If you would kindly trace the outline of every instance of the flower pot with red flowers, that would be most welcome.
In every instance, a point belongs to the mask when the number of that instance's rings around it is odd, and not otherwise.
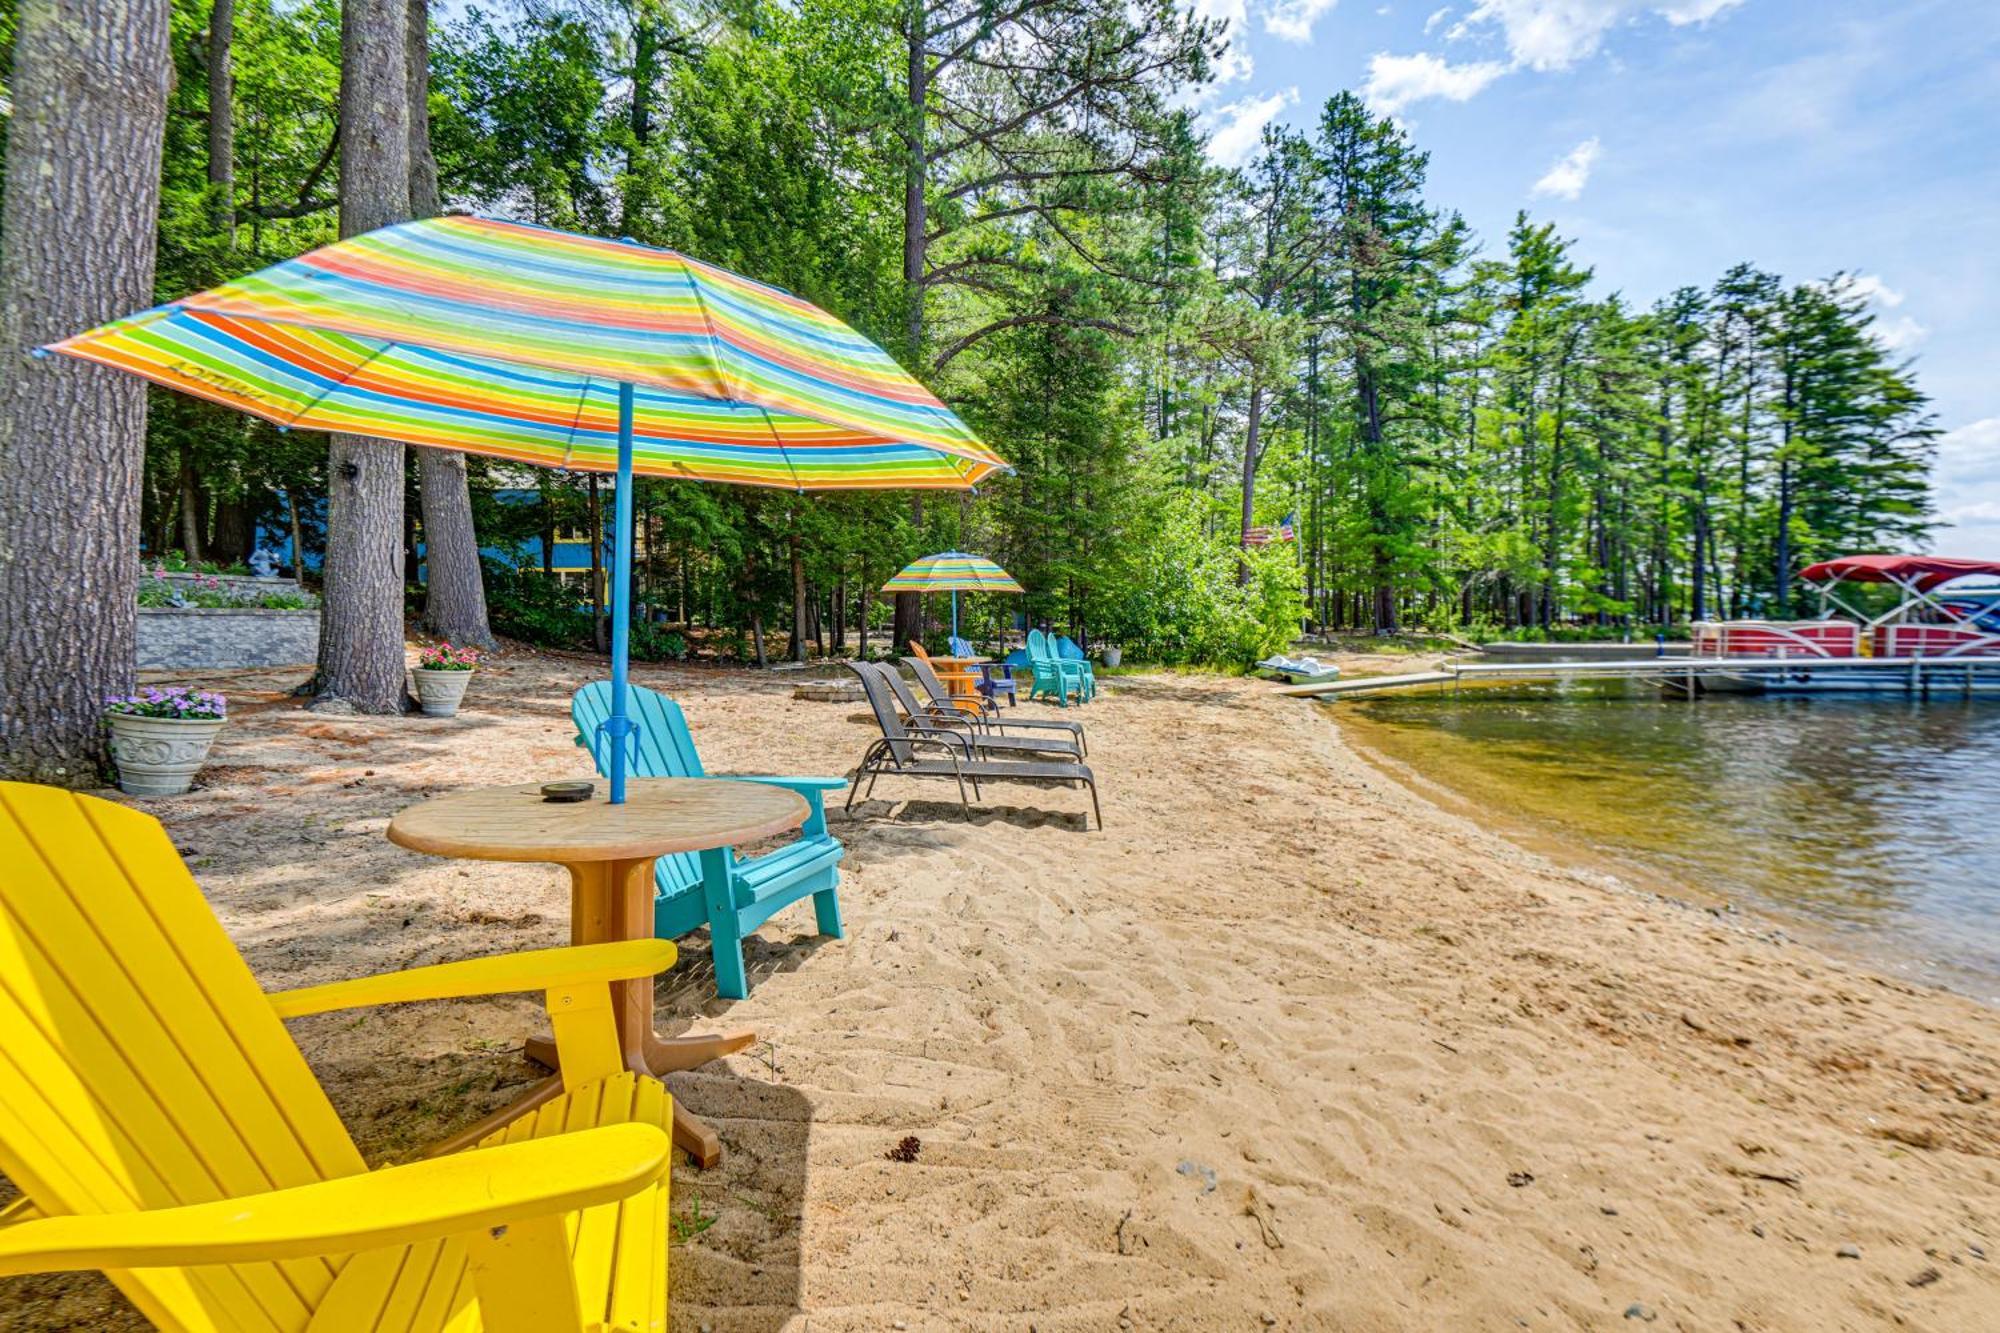
[[[447,641],[421,649],[418,665],[413,672],[416,696],[423,714],[436,717],[456,716],[480,656],[475,649],[455,647]]]

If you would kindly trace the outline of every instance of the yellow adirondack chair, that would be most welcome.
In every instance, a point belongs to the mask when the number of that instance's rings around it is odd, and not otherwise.
[[[99,1268],[160,1328],[239,1333],[434,1333],[533,1333],[665,1329],[671,1103],[662,1085],[619,1067],[608,983],[653,975],[673,963],[673,944],[651,940],[511,954],[266,995],[228,938],[156,819],[110,802],[39,786],[0,782],[0,1168],[26,1196],[0,1216],[0,1275]],[[283,1018],[364,1005],[508,992],[544,988],[566,1079],[562,1096],[462,1153],[369,1172],[283,1024]]]

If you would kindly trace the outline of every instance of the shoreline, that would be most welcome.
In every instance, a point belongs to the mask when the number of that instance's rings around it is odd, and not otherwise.
[[[809,907],[784,912],[747,941],[750,999],[718,1001],[703,935],[690,935],[655,993],[663,1033],[754,1026],[759,1045],[667,1083],[724,1137],[720,1168],[674,1167],[673,1325],[724,1333],[928,1330],[1622,1328],[1631,1320],[1691,1328],[1977,1327],[2000,1301],[2000,1024],[1974,1001],[1884,977],[1798,942],[1758,937],[1552,863],[1384,778],[1332,726],[1250,680],[1166,674],[1108,677],[1097,702],[1064,714],[1087,724],[1107,827],[1086,832],[1084,793],[995,785],[969,822],[941,785],[889,780],[830,825],[848,848],[840,886],[846,938],[818,939]],[[230,688],[265,692],[226,727],[201,791],[151,803],[263,984],[275,988],[564,942],[568,892],[551,866],[460,863],[396,849],[382,835],[394,810],[453,787],[583,775],[567,700],[601,666],[513,649],[489,660],[457,720],[321,717],[277,695],[292,679],[244,678]],[[541,1020],[536,998],[523,996],[302,1018],[290,1027],[369,1162],[407,1160],[536,1079],[518,1044]],[[794,700],[782,674],[635,665],[634,680],[678,699],[710,772],[846,773],[873,730],[851,706]],[[0,1329],[142,1327],[100,1277],[0,1282]]]
[[[1762,920],[1791,940],[1803,943],[1860,968],[1883,972],[1905,983],[1956,996],[2000,1011],[2000,977],[1929,961],[1912,949],[1900,948],[1879,934],[1843,933],[1837,926],[1740,886],[1735,893],[1706,889],[1665,867],[1646,863],[1643,853],[1596,843],[1566,841],[1556,829],[1528,814],[1484,806],[1470,796],[1370,742],[1367,724],[1341,720],[1338,705],[1313,705],[1324,709],[1351,749],[1383,777],[1410,790],[1413,796],[1566,870],[1602,877],[1608,887],[1728,921],[1732,917],[1753,934],[1760,933],[1749,922]]]

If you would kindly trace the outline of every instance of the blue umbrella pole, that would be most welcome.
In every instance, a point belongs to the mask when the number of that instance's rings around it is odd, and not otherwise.
[[[958,591],[954,588],[951,593],[952,623],[951,637],[955,639],[959,636],[959,612]]]
[[[618,463],[615,499],[615,544],[613,566],[611,663],[612,667],[610,713],[602,727],[609,741],[610,802],[618,805],[626,800],[627,738],[637,729],[627,710],[634,514],[633,438],[634,386],[628,382],[619,385]]]

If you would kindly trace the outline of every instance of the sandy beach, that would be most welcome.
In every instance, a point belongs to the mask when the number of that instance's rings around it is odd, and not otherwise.
[[[755,1026],[760,1045],[669,1084],[726,1142],[721,1168],[674,1170],[673,1325],[680,1330],[1678,1328],[1682,1329],[2000,1328],[2000,1013],[1879,975],[1774,932],[1767,921],[1670,901],[1543,859],[1427,802],[1361,760],[1311,707],[1249,679],[1120,676],[1084,711],[1107,827],[1086,832],[1086,792],[1001,786],[967,823],[948,784],[886,779],[833,828],[849,847],[841,888],[848,938],[820,941],[802,903],[750,941],[751,998],[718,1002],[701,934],[657,989],[664,1032]],[[555,867],[450,862],[397,849],[382,834],[398,808],[452,788],[588,775],[568,722],[568,695],[602,666],[518,649],[490,660],[457,720],[319,717],[281,696],[300,672],[228,681],[237,710],[196,793],[153,803],[263,983],[272,989],[567,940],[567,889]],[[371,1162],[403,1160],[509,1098],[538,1074],[517,1049],[540,1007],[523,996],[329,1015],[295,1022],[294,1033]],[[787,674],[639,667],[634,677],[679,699],[712,772],[849,772],[874,730],[853,705],[793,700]],[[109,1285],[93,1275],[0,1282],[0,1329],[141,1328]],[[886,1156],[913,1136],[914,1161]]]

